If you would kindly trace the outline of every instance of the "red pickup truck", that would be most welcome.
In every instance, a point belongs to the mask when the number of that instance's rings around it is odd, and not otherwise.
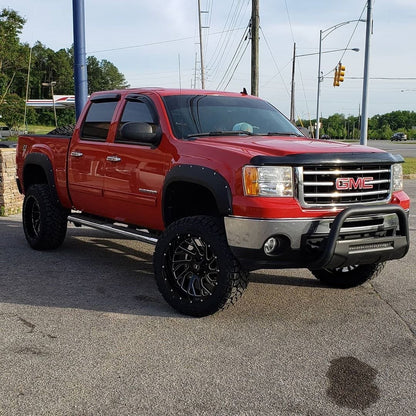
[[[152,88],[93,93],[73,130],[58,129],[44,136],[23,135],[19,137],[17,153],[17,180],[20,191],[24,194],[23,223],[26,238],[31,247],[38,250],[57,248],[64,242],[68,221],[117,233],[155,244],[154,272],[158,287],[167,302],[181,313],[196,316],[209,315],[233,303],[240,297],[248,282],[248,272],[256,269],[307,268],[325,284],[337,287],[351,287],[363,283],[379,273],[387,260],[399,259],[407,253],[409,245],[408,217],[410,200],[403,190],[401,157],[368,147],[306,138],[273,106],[259,98],[240,93]]]

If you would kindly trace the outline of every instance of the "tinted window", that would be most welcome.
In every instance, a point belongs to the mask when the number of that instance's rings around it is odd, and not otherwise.
[[[110,102],[93,102],[90,107],[86,116],[82,129],[81,134],[81,138],[85,140],[105,141],[107,137],[113,115],[115,109],[118,101],[112,101]]]
[[[121,142],[126,141],[120,134],[122,128],[124,124],[131,122],[136,122],[147,123],[151,125],[154,132],[158,124],[157,118],[155,112],[148,101],[145,99],[142,100],[139,99],[131,101],[127,101],[123,111],[119,125],[117,130],[116,141]]]
[[[299,131],[274,107],[265,101],[246,97],[238,97],[206,95],[166,96],[164,100],[175,136],[179,138],[186,138],[194,134],[217,132],[221,133],[237,131],[247,131],[255,135],[266,135],[270,133],[301,135]]]

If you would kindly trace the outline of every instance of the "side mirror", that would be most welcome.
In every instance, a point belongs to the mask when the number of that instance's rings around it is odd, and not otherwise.
[[[162,132],[159,125],[155,125],[154,128],[151,124],[142,122],[128,122],[123,125],[120,132],[121,136],[121,140],[127,142],[133,142],[141,144],[152,145],[157,146],[160,141],[162,136]]]

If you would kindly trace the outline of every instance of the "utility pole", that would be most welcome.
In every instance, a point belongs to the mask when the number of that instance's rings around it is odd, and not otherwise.
[[[200,53],[200,57],[201,77],[201,85],[202,89],[205,89],[205,76],[204,69],[203,52],[202,35],[201,10],[200,0],[198,0],[198,7],[199,27]]]
[[[251,40],[252,44],[251,57],[251,95],[258,96],[259,70],[259,0],[252,0],[252,6],[251,29]]]
[[[294,125],[295,123],[295,103],[294,105],[295,99],[294,97],[295,93],[295,69],[296,49],[296,43],[294,43],[293,53],[292,66],[291,90],[291,95],[290,116],[290,120]]]
[[[360,136],[360,145],[367,145],[368,125],[368,112],[367,108],[368,104],[368,92],[369,70],[370,46],[370,41],[372,29],[372,4],[373,0],[367,0],[367,9],[366,32],[365,57],[364,64],[363,86],[362,105],[361,125]]]
[[[73,21],[74,43],[74,70],[75,92],[75,101],[76,119],[78,119],[87,101],[88,93],[87,62],[86,64],[85,30],[85,23],[84,0],[73,0]]]

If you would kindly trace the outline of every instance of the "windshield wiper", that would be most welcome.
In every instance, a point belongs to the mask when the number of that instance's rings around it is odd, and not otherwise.
[[[268,131],[267,136],[290,136],[301,137],[305,137],[304,135],[293,132],[269,132]]]
[[[219,136],[231,136],[248,135],[250,136],[255,135],[251,132],[238,130],[240,131],[215,131],[199,133],[190,134],[187,136],[188,138],[197,137]]]

